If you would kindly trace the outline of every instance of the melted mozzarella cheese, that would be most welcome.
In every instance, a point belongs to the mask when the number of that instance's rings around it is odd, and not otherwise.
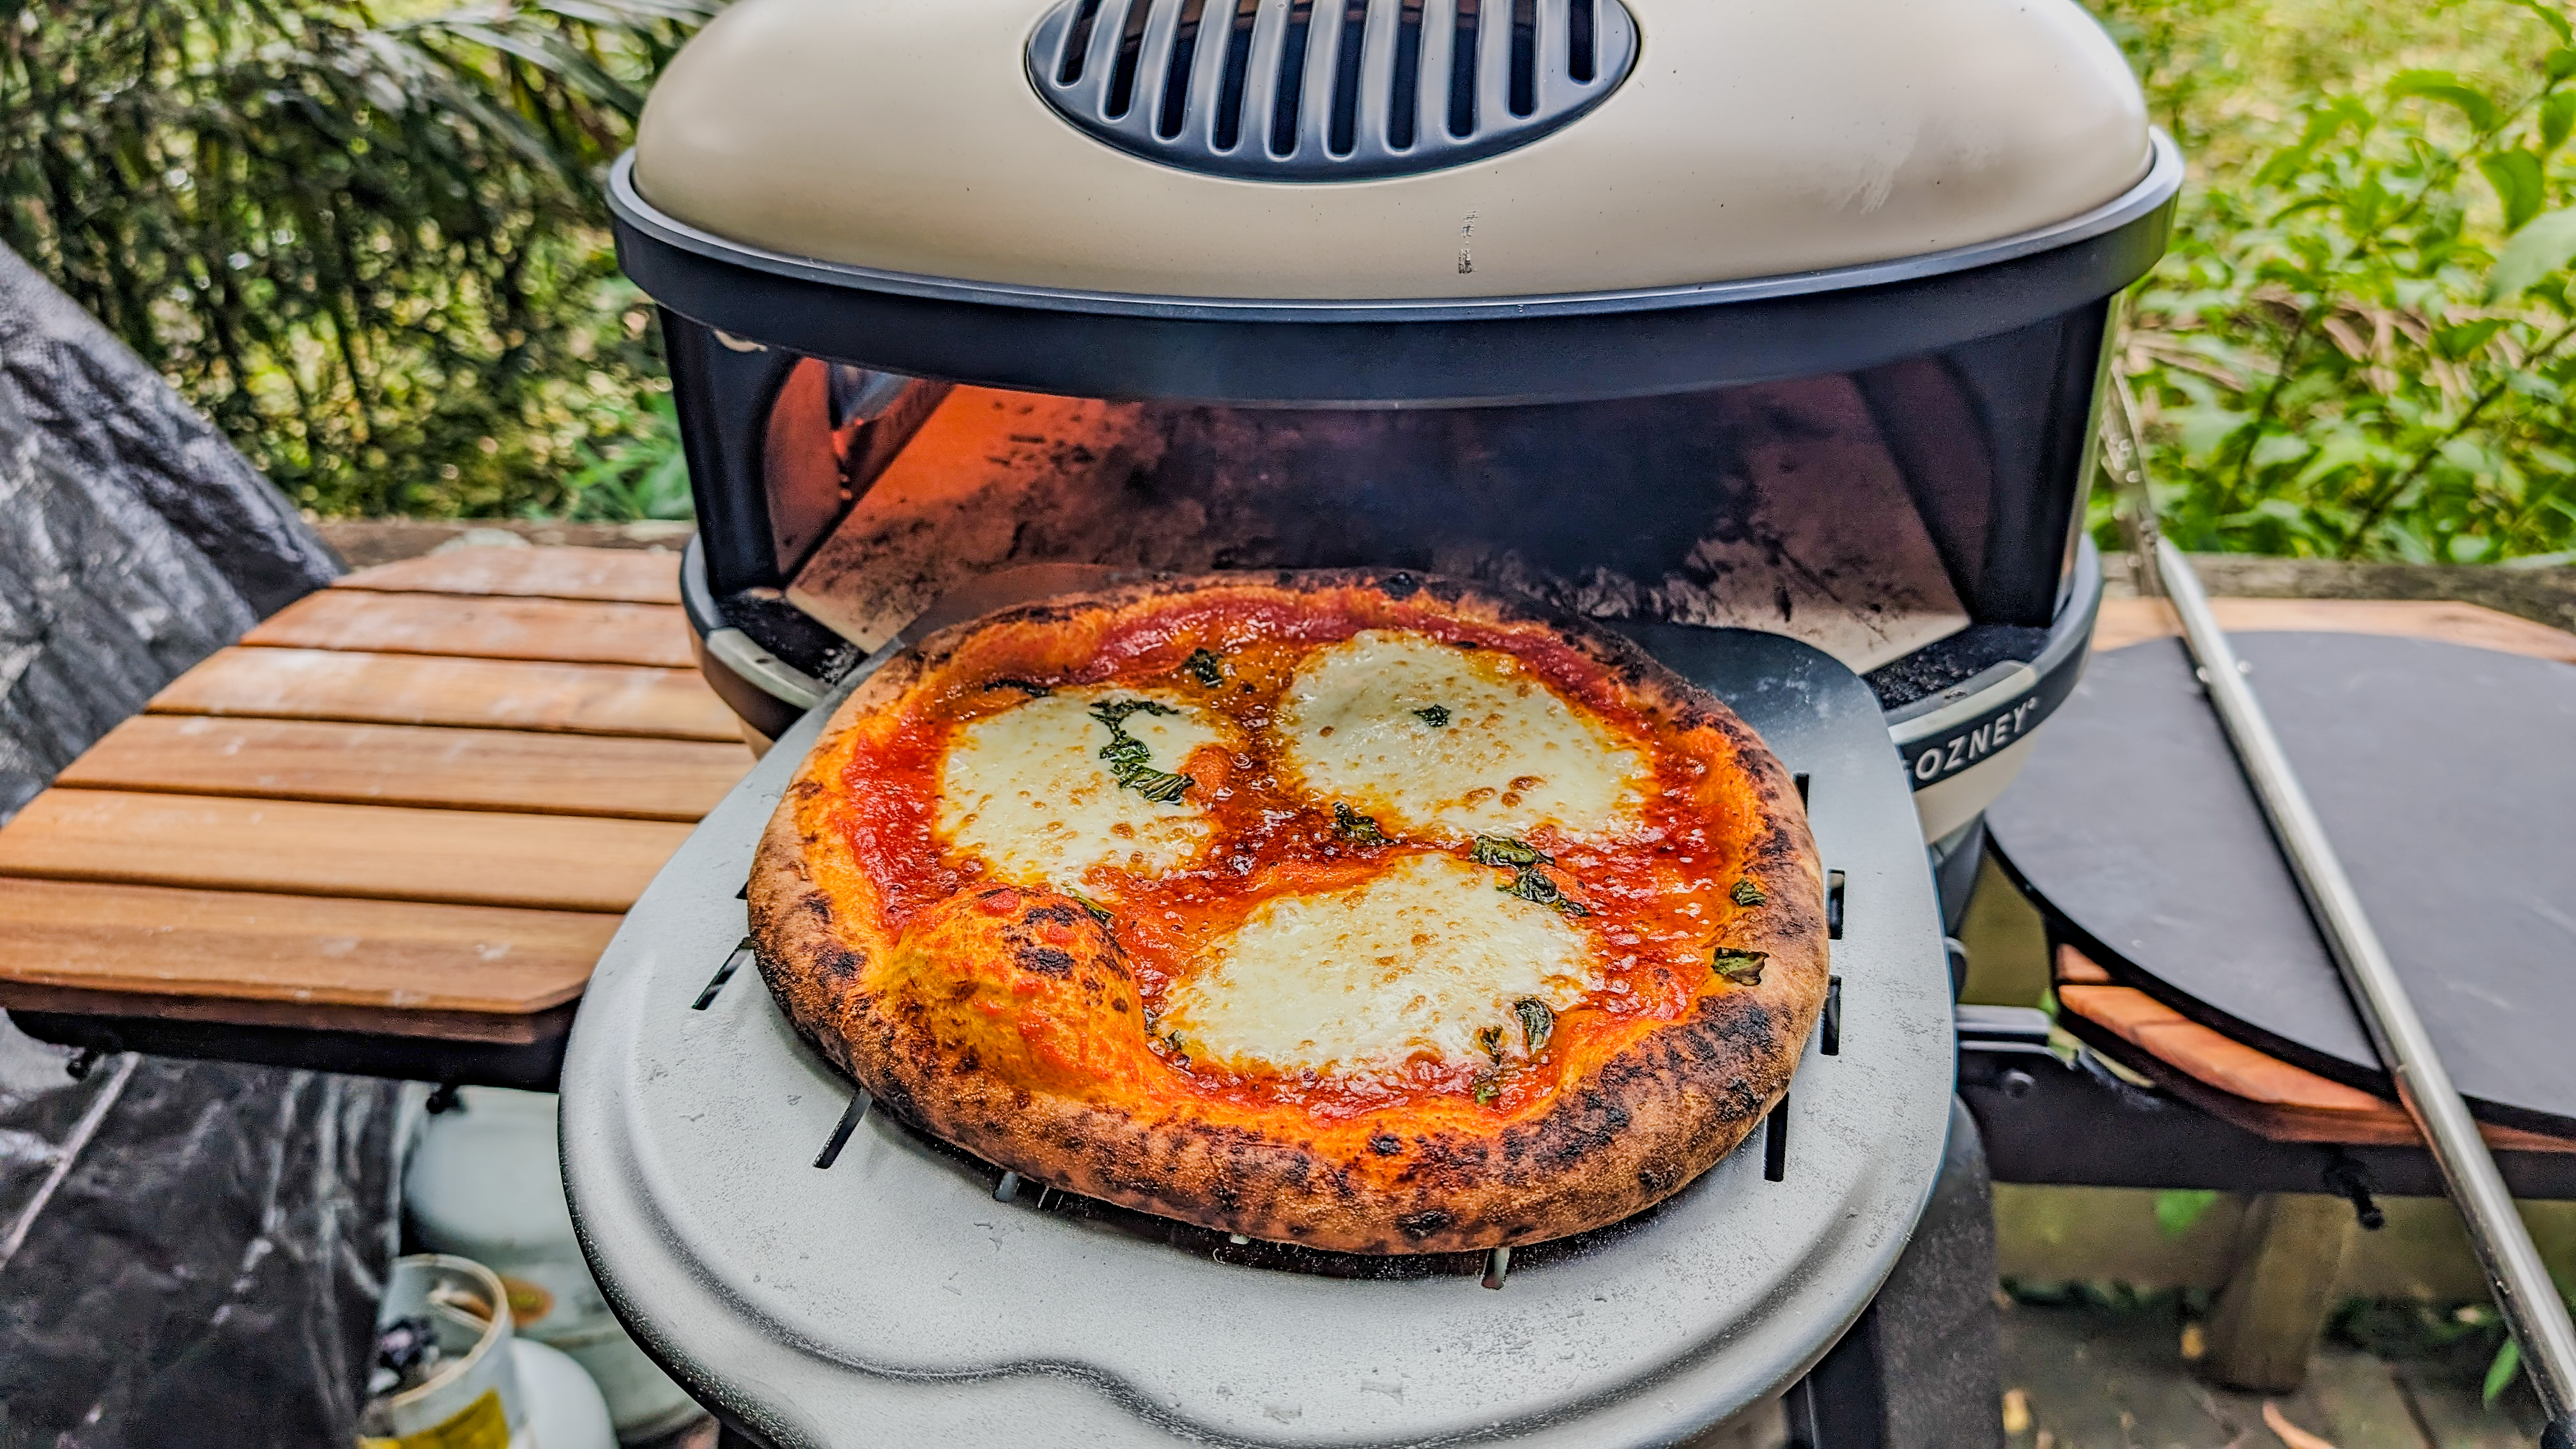
[[[1227,743],[1223,726],[1175,695],[1114,687],[1059,690],[959,728],[942,763],[937,831],[953,854],[982,857],[993,878],[1026,884],[1076,885],[1093,866],[1113,865],[1151,876],[1181,866],[1204,848],[1215,830],[1196,785],[1178,801],[1160,804],[1118,784],[1100,750],[1112,742],[1112,730],[1089,712],[1096,703],[1147,698],[1180,711],[1170,716],[1134,711],[1123,720],[1125,732],[1148,747],[1151,768],[1178,772],[1195,749]]]
[[[1525,666],[1500,650],[1464,650],[1416,634],[1368,630],[1314,653],[1301,666],[1283,702],[1279,725],[1291,767],[1318,798],[1350,802],[1390,831],[1458,840],[1474,834],[1520,835],[1543,823],[1580,837],[1607,834],[1640,809],[1650,782],[1644,760],[1573,709]]]
[[[1491,1030],[1508,1060],[1529,1056],[1515,1003],[1530,998],[1562,1011],[1600,983],[1583,939],[1559,912],[1499,892],[1504,873],[1441,855],[1417,855],[1356,889],[1275,898],[1256,909],[1234,935],[1211,950],[1207,967],[1173,991],[1158,1028],[1177,1035],[1190,1056],[1240,1070],[1315,1071],[1356,1076],[1396,1068],[1419,1054],[1460,1066],[1493,1062],[1478,1036]]]

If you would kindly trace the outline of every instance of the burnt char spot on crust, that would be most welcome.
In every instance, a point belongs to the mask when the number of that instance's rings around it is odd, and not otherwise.
[[[1417,1241],[1426,1239],[1446,1228],[1451,1223],[1451,1214],[1442,1209],[1427,1209],[1398,1216],[1395,1226],[1408,1237]]]
[[[824,948],[818,955],[818,961],[825,972],[843,983],[855,981],[864,967],[865,957],[860,953],[836,945]]]
[[[824,759],[841,733],[938,675],[981,630],[1006,621],[1066,624],[1086,634],[1120,612],[1213,588],[1316,595],[1346,588],[1455,608],[1462,618],[1542,626],[1620,680],[1659,730],[1705,731],[1688,748],[1733,758],[1749,775],[1757,827],[1743,845],[1773,900],[1736,943],[1775,954],[1760,987],[1719,989],[1587,1074],[1531,1118],[1470,1128],[1371,1132],[1324,1143],[1295,1132],[1207,1120],[1180,1105],[1034,1090],[992,1052],[938,1039],[924,1001],[876,984],[900,959],[863,924],[875,909],[862,881],[839,922],[810,874],[850,879],[835,837],[799,833],[794,802],[816,799],[801,780],[765,843],[752,894],[763,971],[798,1032],[902,1117],[993,1162],[1079,1193],[1257,1238],[1360,1253],[1442,1252],[1535,1242],[1602,1225],[1644,1209],[1694,1179],[1743,1139],[1780,1093],[1824,997],[1822,877],[1788,773],[1736,717],[1625,640],[1545,606],[1432,575],[1353,570],[1140,581],[958,626],[890,662],[843,705],[816,756]],[[1069,971],[1021,977],[1031,986],[1092,996],[1093,981],[1128,976],[1120,953],[1087,944],[1093,922],[1060,896],[1038,889],[1029,903],[990,906],[994,964],[1040,973],[1027,956],[1068,944]],[[822,946],[845,933],[860,976],[842,979]]]
[[[1074,958],[1066,952],[1048,947],[1022,947],[1016,953],[1016,961],[1024,969],[1041,974],[1060,977],[1069,975],[1075,963]]]

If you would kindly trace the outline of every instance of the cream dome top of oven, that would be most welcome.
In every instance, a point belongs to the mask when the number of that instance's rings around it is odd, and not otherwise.
[[[2069,0],[1483,0],[1405,0],[947,0],[738,0],[671,62],[642,115],[631,182],[648,206],[686,227],[770,253],[880,271],[1036,288],[1181,298],[1370,299],[1505,298],[1652,289],[1850,267],[1972,246],[2057,225],[2112,203],[2140,184],[2156,157],[2139,90],[2109,38]]]

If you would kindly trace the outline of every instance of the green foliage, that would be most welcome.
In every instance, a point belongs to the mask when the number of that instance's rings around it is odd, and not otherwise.
[[[661,374],[647,306],[616,274],[603,230],[598,181],[626,140],[650,76],[712,7],[712,0],[500,0],[416,18],[381,20],[356,0],[157,0],[144,6],[0,0],[0,237],[126,339],[298,501],[323,513],[479,514],[587,505],[647,513],[669,508],[666,476],[632,462],[664,429],[650,401]]]
[[[614,273],[597,192],[653,74],[719,0],[493,0],[435,13],[372,11],[360,0],[166,0],[139,6],[0,0],[0,236],[121,334],[298,500],[322,513],[555,514],[601,519],[686,516],[686,487],[647,304]],[[2537,562],[2576,560],[2575,338],[2576,30],[2563,0],[2464,0],[2413,9],[2346,0],[2095,0],[2145,80],[2152,111],[2193,158],[2173,255],[2136,293],[2121,367],[2135,388],[2160,513],[2185,546],[2300,554]],[[2106,497],[2094,522],[2114,543]]]
[[[2220,1194],[2214,1190],[2165,1190],[2157,1193],[2154,1200],[2154,1214],[2160,1233],[2167,1238],[2176,1238],[2188,1233],[2219,1200]]]
[[[689,478],[681,450],[675,406],[667,389],[646,394],[641,407],[607,409],[615,419],[614,440],[596,448],[587,438],[572,445],[577,468],[563,478],[561,496],[552,512],[578,521],[625,522],[644,520],[682,520],[694,517]],[[549,510],[538,504],[529,509],[532,516],[546,516]]]
[[[2470,0],[2414,16],[2349,0],[2285,0],[2228,8],[2206,0],[2106,0],[2108,23],[2143,73],[2155,111],[2194,155],[2171,256],[2135,293],[2120,366],[2135,394],[2162,525],[2187,548],[2321,556],[2545,563],[2576,557],[2576,300],[2569,295],[2576,231],[2576,165],[2565,143],[2576,126],[2576,28],[2553,0]],[[2092,519],[2106,547],[2121,542],[2103,495]],[[2285,94],[2306,99],[2279,112],[2264,101]]]
[[[2489,1365],[2482,1383],[2482,1395],[2484,1403],[2491,1405],[2511,1383],[2519,1370],[2521,1357],[2518,1341],[2508,1336],[2499,1347]]]
[[[2329,1322],[2331,1336],[2387,1360],[2421,1363],[2458,1382],[2478,1381],[2484,1402],[2491,1407],[2513,1384],[2521,1370],[2521,1352],[2495,1308],[2482,1302],[2447,1307],[2418,1300],[2353,1300],[2343,1305]]]
[[[2003,1292],[2012,1302],[2029,1307],[2058,1307],[2149,1314],[2181,1321],[2205,1318],[2211,1305],[2207,1291],[2194,1287],[2143,1287],[2117,1280],[2034,1281],[2005,1277],[1999,1281]]]

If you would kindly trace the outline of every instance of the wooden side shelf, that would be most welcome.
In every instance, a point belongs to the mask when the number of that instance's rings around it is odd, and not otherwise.
[[[693,669],[672,556],[571,547],[461,549],[358,573],[290,606],[183,676],[91,749],[0,831],[0,1006],[22,1011],[484,1043],[525,1042],[562,1026],[618,920],[691,827],[752,763],[732,717]]]
[[[2379,1146],[2418,1146],[2422,1139],[2397,1103],[2332,1080],[2269,1055],[2188,1018],[2138,988],[2116,984],[2108,971],[2068,945],[2057,947],[2054,976],[2060,1024],[2093,1047],[2211,1114],[2273,1140]],[[2576,1142],[2489,1124],[2482,1129],[2492,1148],[2576,1153]]]
[[[2295,631],[2368,634],[2422,638],[2576,664],[2576,635],[2478,605],[2449,601],[2404,601],[2220,598],[2210,601],[2220,626],[2231,632]],[[2179,623],[2162,599],[2106,599],[2097,619],[2092,648],[2104,652],[2151,638],[2180,635]]]
[[[516,660],[690,668],[694,662],[682,612],[677,606],[542,598],[479,598],[450,594],[376,591],[335,587],[306,596],[249,631],[242,645]]]
[[[2382,1146],[2420,1146],[2415,1127],[2394,1102],[2297,1067],[2185,1017],[2140,989],[2118,984],[2106,969],[2069,946],[2059,946],[2052,966],[2061,1024],[2103,1054],[2213,1114],[2272,1140]],[[2576,635],[2479,606],[2459,602],[2222,598],[2211,601],[2220,625],[2231,632],[2294,631],[2373,634],[2420,638],[2576,664]],[[2162,599],[2105,600],[2098,619],[2092,647],[2105,651],[2180,632],[2177,620]],[[2576,1142],[2490,1125],[2483,1130],[2493,1147],[2527,1151],[2576,1152]]]

